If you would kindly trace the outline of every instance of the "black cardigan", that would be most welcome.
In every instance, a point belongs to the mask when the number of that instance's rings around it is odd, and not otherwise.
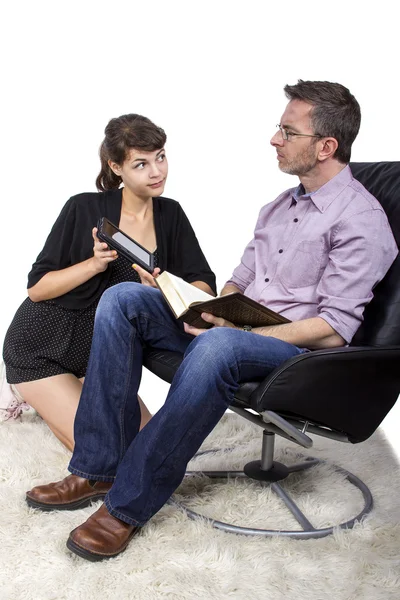
[[[122,200],[122,189],[96,193],[84,193],[71,197],[64,206],[49,235],[28,276],[28,288],[33,287],[47,272],[60,270],[88,259],[93,256],[93,246],[92,229],[96,224],[102,215],[118,226],[120,219]],[[161,271],[166,270],[184,279],[188,282],[201,281],[206,283],[216,292],[215,276],[207,262],[188,219],[178,202],[168,198],[156,197],[153,201],[154,224]],[[87,307],[104,292],[110,277],[111,269],[109,268],[53,301],[69,309],[78,309]]]

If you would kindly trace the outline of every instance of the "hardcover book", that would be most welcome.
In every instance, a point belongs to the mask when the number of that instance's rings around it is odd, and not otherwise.
[[[206,312],[229,321],[238,326],[249,325],[253,327],[273,325],[291,322],[289,320],[239,292],[232,293],[222,296],[214,297],[207,293],[186,282],[182,279],[164,270],[155,280],[157,285],[171,309],[177,319],[199,328],[211,328],[212,324],[205,322],[201,317],[201,312]]]

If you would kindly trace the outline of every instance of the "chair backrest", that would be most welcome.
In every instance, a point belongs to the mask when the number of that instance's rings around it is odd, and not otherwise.
[[[400,255],[399,255],[385,277],[374,289],[374,298],[366,308],[364,314],[364,321],[355,335],[351,343],[352,346],[381,346],[400,345]],[[366,189],[378,199],[386,213],[398,246],[400,246],[400,162],[362,163],[350,163],[353,176],[363,184]]]

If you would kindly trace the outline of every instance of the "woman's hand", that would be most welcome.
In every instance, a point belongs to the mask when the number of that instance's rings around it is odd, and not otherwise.
[[[151,274],[136,264],[133,264],[132,267],[136,270],[139,275],[142,284],[148,286],[156,288],[157,286],[154,280],[159,274],[161,270],[157,266],[154,270],[152,274]]]
[[[119,254],[114,250],[109,250],[108,245],[105,243],[100,241],[97,236],[97,229],[95,226],[92,231],[93,241],[94,239],[94,245],[93,249],[94,255],[92,259],[94,268],[97,273],[104,272],[107,268],[109,263],[117,259]]]

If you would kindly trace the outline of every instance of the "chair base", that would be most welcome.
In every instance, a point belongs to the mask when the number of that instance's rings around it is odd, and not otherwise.
[[[243,478],[248,477],[257,481],[271,483],[271,489],[278,495],[301,526],[303,530],[267,530],[237,526],[210,518],[195,512],[186,507],[183,503],[170,498],[170,503],[184,510],[191,519],[201,518],[212,524],[216,528],[231,533],[247,535],[268,537],[279,536],[300,539],[321,538],[332,534],[335,528],[350,529],[373,509],[373,497],[368,487],[356,476],[340,467],[333,465],[336,470],[345,475],[348,481],[362,492],[364,500],[364,507],[358,515],[346,522],[327,528],[315,528],[277,481],[284,479],[293,472],[303,471],[317,465],[326,462],[313,458],[307,458],[305,462],[288,467],[274,461],[269,470],[262,470],[260,461],[254,461],[246,465],[243,472],[239,471],[188,471],[185,476],[203,475],[214,479],[237,478]]]
[[[264,470],[262,467],[262,460],[257,460],[246,464],[243,470],[244,474],[248,477],[257,481],[274,482],[282,480],[286,478],[290,473],[289,468],[285,465],[274,460],[272,464],[268,470]]]

